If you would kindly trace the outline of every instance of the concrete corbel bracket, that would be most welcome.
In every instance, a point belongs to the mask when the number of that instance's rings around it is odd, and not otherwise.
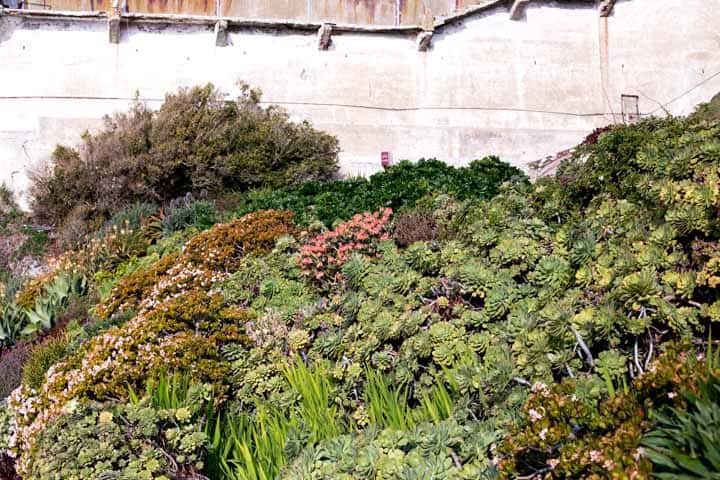
[[[423,31],[418,34],[417,39],[417,50],[420,52],[427,52],[431,48],[432,44],[432,40],[434,32],[432,31]]]
[[[229,42],[228,27],[228,22],[225,20],[221,20],[215,23],[215,45],[218,47],[224,47],[228,46]]]
[[[108,11],[108,22],[109,42],[112,44],[120,44],[120,34],[121,18],[120,14],[119,9],[114,8]]]
[[[323,51],[328,50],[332,42],[332,34],[333,24],[329,23],[324,23],[320,28],[318,32],[318,46],[319,50]]]
[[[510,19],[514,21],[518,21],[524,18],[526,9],[531,0],[514,0],[510,10]]]
[[[612,12],[616,2],[616,0],[601,0],[599,10],[600,17],[609,17]]]

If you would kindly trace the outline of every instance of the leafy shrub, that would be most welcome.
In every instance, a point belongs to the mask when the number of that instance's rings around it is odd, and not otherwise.
[[[419,210],[402,213],[396,216],[393,237],[398,245],[402,247],[406,247],[418,241],[432,241],[436,239],[437,235],[437,223],[432,212]]]
[[[19,343],[10,348],[3,349],[0,359],[0,400],[8,397],[12,391],[20,385],[22,377],[22,370],[29,353],[29,346],[24,343]]]
[[[68,339],[66,335],[61,333],[53,336],[45,340],[31,349],[22,368],[22,380],[24,384],[34,389],[39,389],[44,381],[46,372],[55,364],[62,360],[68,352]]]
[[[513,178],[525,178],[521,171],[493,157],[471,162],[470,166],[457,168],[450,166],[439,160],[421,160],[416,163],[403,161],[369,177],[325,182],[309,182],[293,187],[271,191],[267,190],[248,192],[237,211],[241,214],[263,209],[291,210],[295,212],[298,223],[307,224],[316,218],[329,227],[340,221],[349,220],[355,213],[389,208],[398,211],[408,207],[415,207],[417,202],[428,195],[439,193],[451,194],[457,199],[485,199],[494,196],[502,183]]]
[[[113,327],[121,327],[134,316],[135,312],[130,311],[123,314],[115,315],[107,319],[101,320],[90,317],[85,323],[75,320],[68,323],[67,331],[69,340],[68,349],[69,352],[75,352],[79,349],[81,345],[105,331]]]
[[[15,459],[8,454],[8,449],[10,445],[13,432],[12,424],[13,422],[13,416],[7,405],[6,399],[0,400],[0,477],[4,480],[22,480],[15,470]]]
[[[379,240],[387,240],[389,236],[387,225],[392,214],[392,209],[384,209],[373,214],[367,213],[355,215],[351,221],[338,225],[335,229],[324,233],[316,237],[303,247],[299,262],[303,274],[319,285],[328,288],[342,281],[341,268],[355,251],[367,255],[375,254],[375,243]]]
[[[148,267],[129,274],[116,283],[107,298],[96,306],[95,312],[100,319],[105,320],[109,318],[115,313],[131,311],[138,308],[141,302],[149,296],[156,283],[161,279],[167,276],[169,272],[178,261],[179,254],[170,254],[153,263]]]
[[[217,192],[266,186],[277,187],[313,180],[324,180],[334,177],[337,169],[338,142],[335,138],[313,129],[309,123],[292,123],[284,111],[276,107],[263,108],[259,104],[260,92],[246,89],[237,101],[227,101],[211,84],[167,95],[164,103],[156,113],[138,102],[129,112],[105,118],[105,129],[96,134],[85,134],[80,151],[64,146],[57,146],[50,167],[31,176],[31,205],[35,218],[72,229],[71,222],[105,218],[136,202],[158,201],[164,203],[188,193]]]
[[[720,93],[714,96],[709,102],[700,105],[691,117],[699,121],[715,121],[720,120]]]

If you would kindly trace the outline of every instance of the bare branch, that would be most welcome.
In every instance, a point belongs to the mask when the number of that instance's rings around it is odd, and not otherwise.
[[[648,332],[649,346],[647,357],[644,366],[645,370],[647,370],[653,355],[654,343],[651,332]]]
[[[513,377],[513,380],[519,384],[522,385],[530,387],[533,385],[530,382],[525,379],[521,377]]]
[[[593,357],[587,345],[578,331],[572,325],[570,328],[575,336],[578,343],[580,347],[585,354],[585,359],[591,367],[594,367],[594,362]]]
[[[637,337],[636,337],[634,345],[634,357],[635,365],[637,368],[640,375],[644,373],[644,371],[640,363],[639,358],[638,341]]]

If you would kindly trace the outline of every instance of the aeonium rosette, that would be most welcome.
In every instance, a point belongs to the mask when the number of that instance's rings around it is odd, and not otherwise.
[[[386,208],[373,213],[355,214],[350,221],[338,225],[335,229],[325,232],[309,241],[303,248],[300,254],[299,264],[303,274],[319,286],[325,288],[341,283],[343,279],[340,270],[352,253],[357,252],[367,255],[376,255],[377,242],[389,239],[389,221],[392,214],[392,209]]]

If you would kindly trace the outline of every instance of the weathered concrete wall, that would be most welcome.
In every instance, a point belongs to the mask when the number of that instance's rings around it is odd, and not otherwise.
[[[531,4],[521,21],[510,21],[507,6],[486,10],[436,28],[430,51],[418,53],[415,38],[418,28],[379,33],[342,31],[334,34],[329,51],[318,51],[315,26],[253,28],[230,22],[229,47],[215,47],[212,22],[191,21],[192,25],[123,18],[119,45],[108,43],[107,19],[101,17],[69,20],[0,15],[0,166],[0,180],[12,181],[20,190],[27,184],[22,172],[29,166],[46,160],[57,142],[76,144],[83,129],[97,127],[103,114],[127,108],[136,92],[151,105],[159,105],[166,91],[211,81],[232,95],[240,78],[263,89],[265,101],[282,105],[298,119],[306,119],[339,137],[342,149],[341,161],[344,172],[366,174],[379,169],[380,152],[391,151],[394,159],[436,157],[459,165],[491,153],[520,166],[575,145],[594,128],[612,122],[620,109],[620,94],[638,94],[642,113],[654,112],[662,103],[671,113],[684,114],[720,90],[720,63],[719,3],[705,0],[619,0],[610,19],[599,18],[597,8],[586,4]]]

